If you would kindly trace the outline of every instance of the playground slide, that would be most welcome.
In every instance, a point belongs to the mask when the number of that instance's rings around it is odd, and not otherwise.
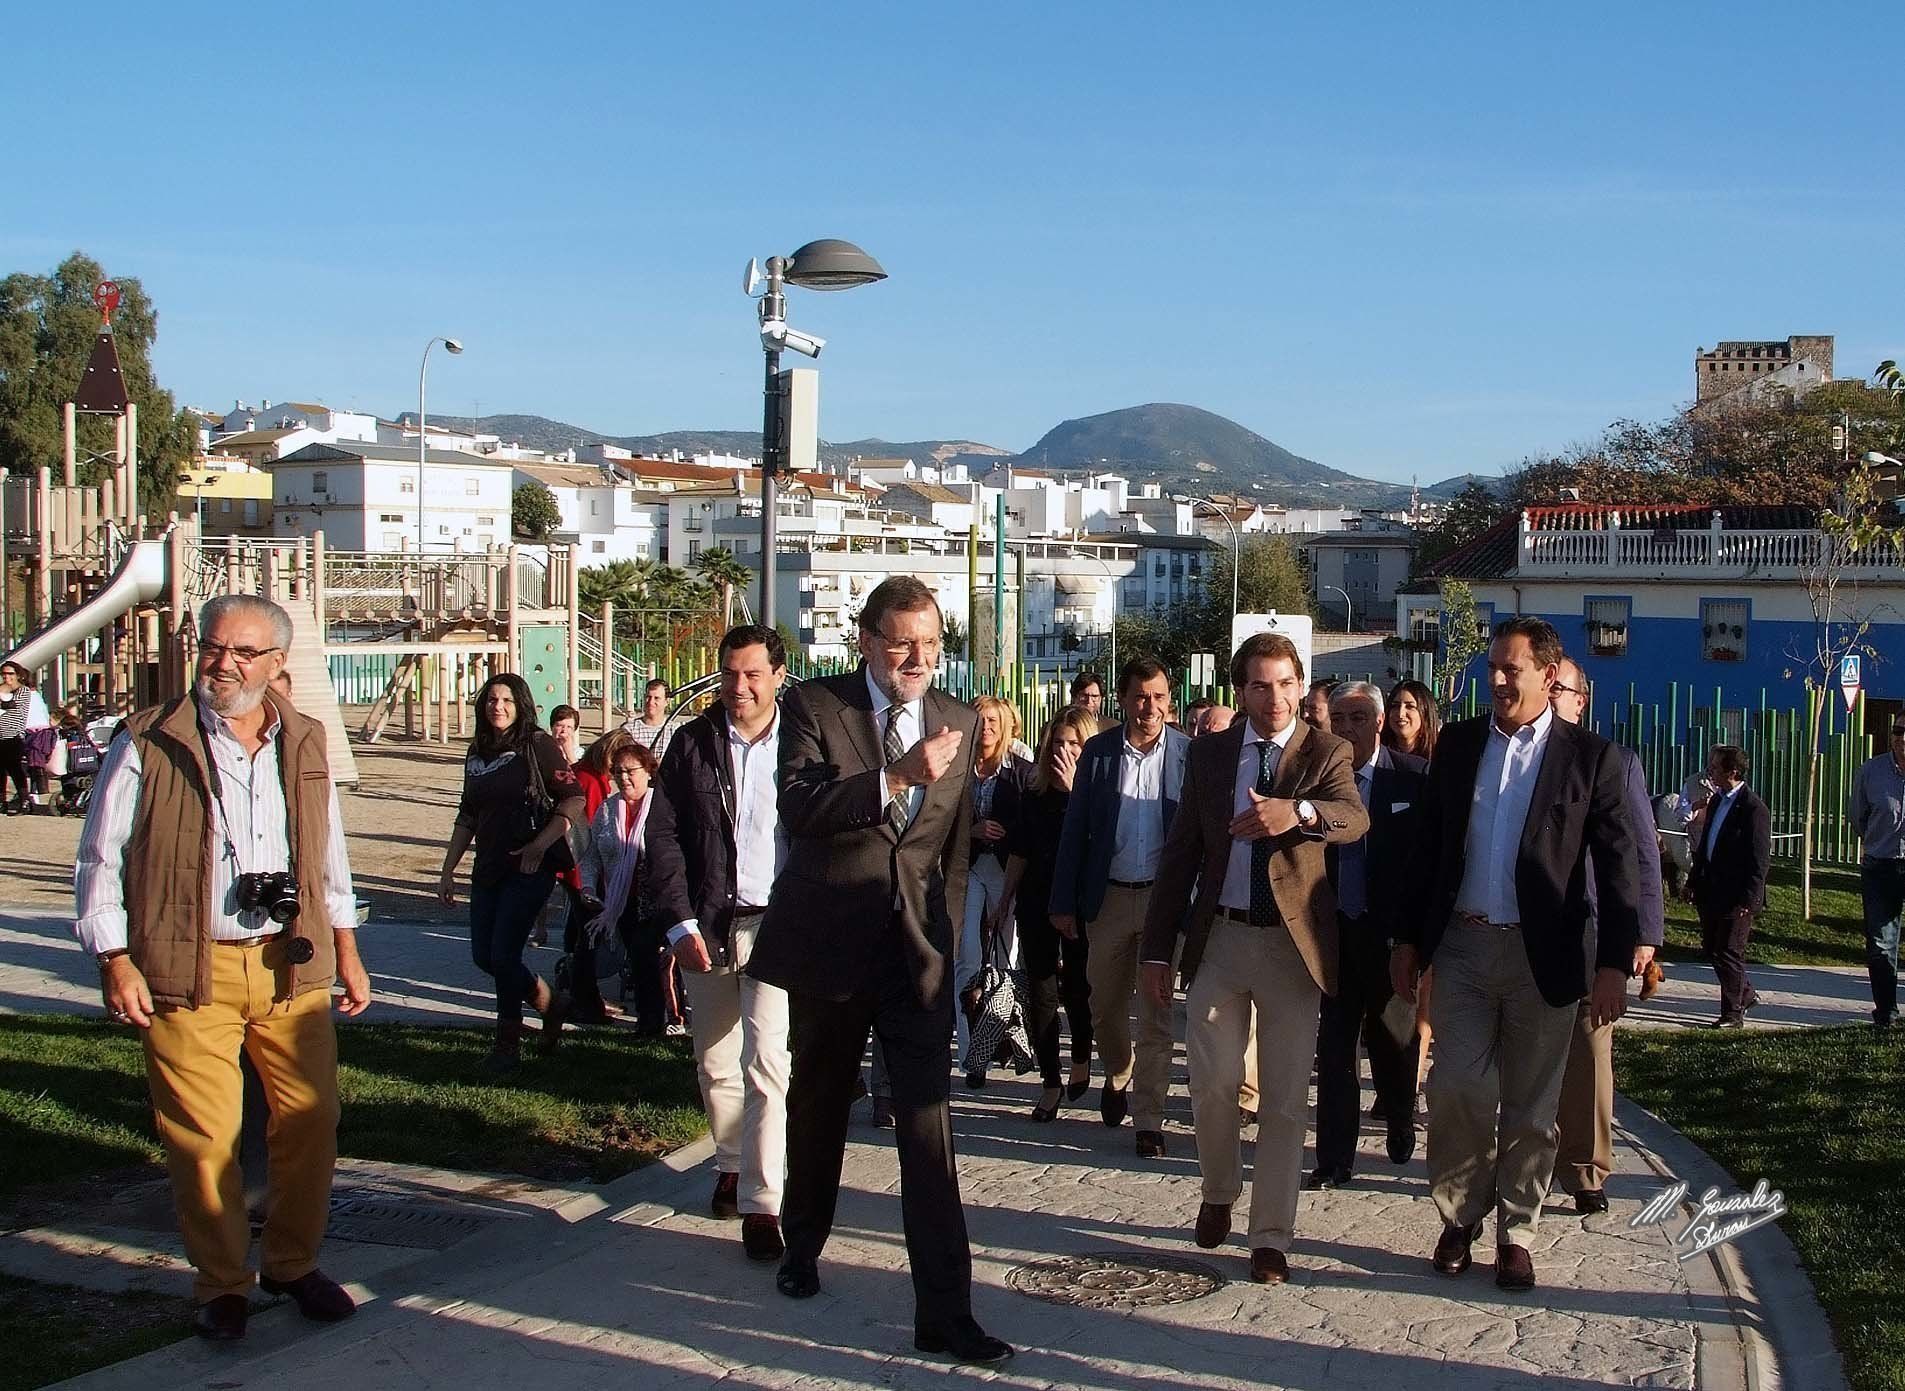
[[[36,674],[62,652],[79,644],[137,605],[155,600],[165,592],[167,555],[165,540],[135,541],[104,588],[88,601],[31,636],[4,658]]]

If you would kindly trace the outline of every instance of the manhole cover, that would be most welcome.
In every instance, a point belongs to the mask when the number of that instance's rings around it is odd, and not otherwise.
[[[1197,1261],[1167,1256],[1137,1256],[1125,1253],[1101,1252],[1054,1258],[1016,1267],[1007,1274],[1007,1285],[1020,1293],[1052,1303],[1089,1308],[1145,1308],[1189,1302],[1214,1293],[1227,1283],[1225,1277],[1212,1267]]]
[[[485,1229],[492,1219],[488,1216],[439,1204],[379,1196],[346,1190],[332,1195],[327,1236],[352,1242],[438,1250],[445,1249]]]

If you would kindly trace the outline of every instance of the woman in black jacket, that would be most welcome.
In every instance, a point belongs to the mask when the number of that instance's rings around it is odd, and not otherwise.
[[[1054,1120],[1062,1099],[1077,1099],[1089,1086],[1092,1034],[1085,937],[1061,937],[1048,913],[1053,871],[1078,758],[1086,741],[1098,732],[1098,720],[1080,708],[1060,710],[1047,726],[1040,741],[1036,771],[1019,808],[1017,829],[1010,842],[1000,916],[1016,913],[1020,957],[1032,995],[1031,1033],[1045,1088],[1031,1116],[1037,1122]],[[1070,1021],[1073,1063],[1069,1083],[1061,1076],[1058,1015],[1061,995]]]
[[[477,693],[477,729],[466,760],[461,798],[440,878],[437,896],[446,905],[454,904],[457,866],[473,842],[476,849],[470,892],[471,947],[476,966],[496,982],[497,1043],[485,1067],[493,1073],[508,1073],[518,1062],[525,1001],[543,1015],[542,1050],[554,1049],[568,1002],[527,967],[522,957],[531,929],[553,889],[558,871],[573,865],[566,838],[570,827],[581,823],[586,802],[579,784],[551,737],[537,726],[533,695],[520,675],[492,676]],[[544,816],[541,802],[553,804]]]

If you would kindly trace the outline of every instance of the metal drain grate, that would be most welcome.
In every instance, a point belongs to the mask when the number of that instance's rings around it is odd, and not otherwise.
[[[333,1239],[361,1243],[438,1250],[446,1249],[485,1229],[493,1219],[488,1215],[440,1204],[347,1190],[332,1195],[327,1235]]]
[[[1015,1267],[1006,1277],[1007,1285],[1019,1293],[1051,1303],[1095,1309],[1148,1308],[1189,1302],[1213,1294],[1228,1282],[1214,1267],[1194,1260],[1165,1256],[1138,1256],[1123,1252],[1099,1252],[1049,1259]]]

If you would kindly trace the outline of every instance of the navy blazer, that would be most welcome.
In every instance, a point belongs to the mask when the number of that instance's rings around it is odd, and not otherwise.
[[[1378,765],[1372,769],[1370,800],[1368,806],[1370,825],[1365,844],[1365,915],[1360,921],[1363,935],[1384,943],[1394,936],[1397,905],[1409,888],[1400,872],[1413,850],[1417,823],[1427,796],[1427,760],[1395,749],[1387,749],[1388,766]],[[1326,848],[1326,866],[1332,890],[1338,888],[1340,846],[1332,845]]]
[[[1766,803],[1748,785],[1742,785],[1720,826],[1711,855],[1707,851],[1707,835],[1701,834],[1694,843],[1689,881],[1694,904],[1704,913],[1714,916],[1763,908],[1771,855],[1770,811]],[[1717,798],[1708,803],[1710,817]],[[1710,818],[1703,826],[1710,830]]]
[[[1087,924],[1100,914],[1109,879],[1121,802],[1120,770],[1125,742],[1125,725],[1119,724],[1097,734],[1083,746],[1060,842],[1050,903],[1051,914],[1072,916]],[[1177,810],[1190,738],[1167,724],[1164,731],[1163,832],[1167,838]]]

